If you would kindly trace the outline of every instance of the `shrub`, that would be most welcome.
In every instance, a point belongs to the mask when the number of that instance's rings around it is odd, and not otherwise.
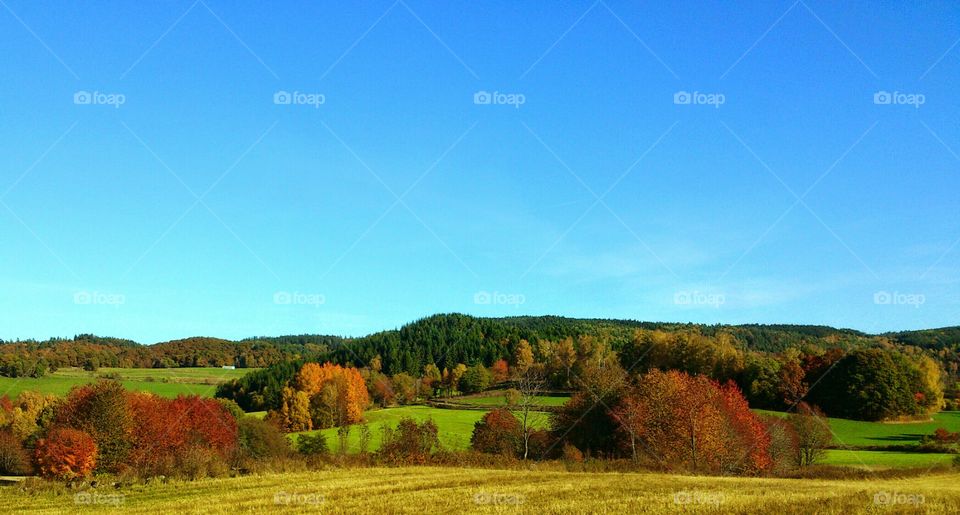
[[[230,399],[216,399],[235,419],[239,420],[246,416],[246,414],[243,410],[234,400]]]
[[[252,416],[245,416],[238,421],[238,452],[241,458],[258,459],[281,458],[289,456],[291,451],[289,440],[278,429],[275,425]]]
[[[508,406],[516,406],[521,401],[522,395],[520,391],[516,389],[512,388],[506,391],[504,395],[505,401]]]
[[[298,437],[297,444],[297,451],[304,456],[310,456],[325,455],[329,454],[329,448],[325,436],[319,432],[312,434],[303,434]]]
[[[351,430],[351,426],[346,425],[342,426],[337,429],[338,451],[339,454],[343,455],[347,454],[349,446],[349,437]]]
[[[516,417],[509,411],[501,408],[493,410],[485,414],[475,425],[471,438],[471,445],[474,450],[485,453],[509,456],[517,456],[522,436],[520,424]]]
[[[359,452],[362,454],[366,454],[369,452],[369,448],[372,437],[371,431],[368,425],[364,424],[359,426]]]
[[[215,450],[202,445],[190,445],[178,452],[174,475],[193,480],[209,477],[221,477],[227,474],[229,467],[222,455]]]
[[[584,459],[582,452],[576,447],[566,442],[563,446],[563,457],[564,461],[572,463],[582,463]]]
[[[30,473],[30,466],[29,459],[26,452],[18,439],[8,431],[0,430],[0,475],[26,475]]]
[[[557,441],[553,434],[547,430],[537,430],[530,433],[528,444],[530,449],[528,455],[531,459],[540,460],[553,459],[558,451]]]
[[[98,450],[94,439],[85,432],[67,428],[58,428],[51,431],[47,437],[38,441],[35,453],[35,460],[40,476],[57,479],[71,479],[90,475],[96,464]]]
[[[381,449],[378,452],[378,456],[388,463],[407,464],[422,464],[427,462],[434,451],[440,448],[437,426],[431,419],[418,424],[413,418],[402,418],[394,430],[384,425]]]
[[[946,429],[941,427],[936,429],[933,434],[933,438],[937,443],[946,445],[956,443],[960,440],[960,432],[951,432]]]
[[[797,465],[796,458],[799,454],[799,437],[793,425],[783,418],[772,416],[762,418],[770,441],[768,450],[772,465],[773,472],[780,473],[791,470]]]

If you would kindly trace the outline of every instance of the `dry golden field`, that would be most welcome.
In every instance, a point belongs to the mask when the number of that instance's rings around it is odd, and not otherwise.
[[[263,512],[386,513],[650,513],[698,512],[747,513],[957,513],[960,509],[960,473],[930,475],[906,479],[846,480],[816,480],[700,477],[642,473],[590,473],[555,471],[498,470],[426,467],[346,469],[131,486],[117,490],[111,487],[76,492],[59,486],[23,490],[16,486],[0,487],[3,512],[64,513],[95,511],[142,513],[236,513]]]

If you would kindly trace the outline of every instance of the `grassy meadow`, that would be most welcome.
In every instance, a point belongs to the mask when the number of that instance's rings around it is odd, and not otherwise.
[[[447,450],[468,450],[475,423],[481,419],[485,412],[477,410],[442,409],[424,406],[407,406],[403,407],[366,411],[365,418],[371,431],[370,451],[378,449],[381,441],[383,426],[395,427],[400,418],[408,417],[420,421],[431,419],[437,424],[441,445]],[[359,430],[354,425],[349,437],[349,452],[359,452]],[[337,428],[330,428],[319,431],[325,435],[331,448],[335,448],[337,441]],[[546,427],[548,422],[547,413],[538,413],[535,423],[539,427]],[[294,439],[301,433],[289,435]],[[311,434],[317,431],[306,432]]]
[[[148,392],[167,397],[175,397],[182,394],[187,395],[195,394],[206,397],[212,397],[216,390],[216,385],[227,380],[241,377],[254,369],[188,368],[152,369],[102,368],[93,373],[77,368],[65,368],[41,378],[18,378],[0,377],[0,396],[7,395],[14,397],[22,391],[30,390],[46,394],[64,395],[74,386],[90,383],[107,376],[118,377],[127,390]]]
[[[960,474],[934,474],[913,478],[853,480],[808,480],[667,475],[650,473],[595,473],[569,472],[557,469],[505,470],[418,467],[412,468],[366,468],[278,474],[181,482],[158,483],[77,493],[62,487],[42,487],[33,492],[20,490],[15,486],[0,487],[6,512],[59,513],[82,511],[116,512],[117,507],[128,513],[222,513],[285,512],[368,513],[374,506],[379,513],[474,513],[660,513],[681,512],[726,513],[812,513],[835,514],[892,512],[897,513],[955,513],[960,503]]]

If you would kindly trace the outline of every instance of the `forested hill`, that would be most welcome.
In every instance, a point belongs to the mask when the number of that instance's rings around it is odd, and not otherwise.
[[[331,357],[332,361],[363,366],[376,356],[381,356],[383,369],[389,373],[405,372],[418,373],[426,363],[434,363],[440,368],[453,366],[458,363],[491,362],[504,355],[505,349],[512,349],[520,339],[535,343],[541,340],[557,341],[584,336],[594,337],[607,343],[616,351],[632,339],[637,329],[696,333],[712,337],[722,333],[730,335],[740,349],[763,352],[781,352],[789,348],[850,348],[888,344],[884,338],[849,329],[804,325],[701,325],[606,319],[580,319],[551,316],[528,317],[481,318],[460,314],[442,314],[421,319],[394,330],[380,332],[361,338],[345,340],[343,345],[335,348]]]
[[[523,340],[535,343],[541,340],[557,341],[584,336],[594,337],[617,349],[628,343],[638,329],[696,333],[711,337],[723,334],[731,336],[735,345],[743,350],[778,353],[790,348],[848,348],[890,345],[911,346],[930,350],[944,362],[955,361],[960,341],[960,327],[954,327],[873,335],[854,330],[811,325],[701,325],[606,319],[581,319],[552,316],[527,316],[496,318],[482,318],[459,314],[441,314],[420,319],[393,330],[388,330],[357,338],[317,335],[299,335],[275,337],[256,337],[235,341],[206,337],[197,337],[145,345],[128,340],[87,335],[38,341],[0,342],[0,375],[41,375],[50,369],[71,366],[156,367],[187,367],[233,365],[240,367],[261,367],[292,360],[325,359],[362,365],[379,355],[385,371],[394,373],[402,371],[419,372],[425,363],[434,363],[441,367],[462,363],[491,362]]]

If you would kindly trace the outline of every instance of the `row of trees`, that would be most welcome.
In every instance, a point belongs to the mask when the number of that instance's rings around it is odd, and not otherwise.
[[[314,358],[328,353],[330,348],[341,344],[342,339],[330,336],[295,336],[275,338],[256,338],[243,340],[238,342],[214,338],[197,337],[148,345],[141,345],[131,341],[85,335],[79,335],[71,339],[53,339],[42,342],[30,341],[0,342],[0,375],[8,377],[40,377],[59,368],[70,367],[172,368],[179,367],[216,367],[231,365],[243,368],[264,367],[300,358]]]
[[[0,407],[0,472],[10,474],[37,472],[46,477],[65,479],[85,476],[95,471],[119,474],[160,475],[195,474],[198,470],[225,466],[237,453],[241,436],[236,416],[242,414],[239,409],[221,401],[193,396],[168,399],[149,394],[127,392],[118,381],[103,381],[93,384],[76,387],[63,399],[24,392],[14,402],[4,397]]]
[[[653,370],[632,379],[615,361],[607,361],[588,371],[580,389],[562,409],[551,417],[549,430],[539,429],[540,423],[531,424],[524,403],[488,412],[475,426],[470,445],[474,450],[526,459],[545,459],[562,455],[578,460],[584,454],[605,458],[627,458],[653,467],[728,474],[756,474],[781,471],[816,463],[833,439],[823,414],[804,403],[787,418],[761,417],[752,412],[738,387],[732,382],[721,384],[702,375],[691,375],[684,372]]]

